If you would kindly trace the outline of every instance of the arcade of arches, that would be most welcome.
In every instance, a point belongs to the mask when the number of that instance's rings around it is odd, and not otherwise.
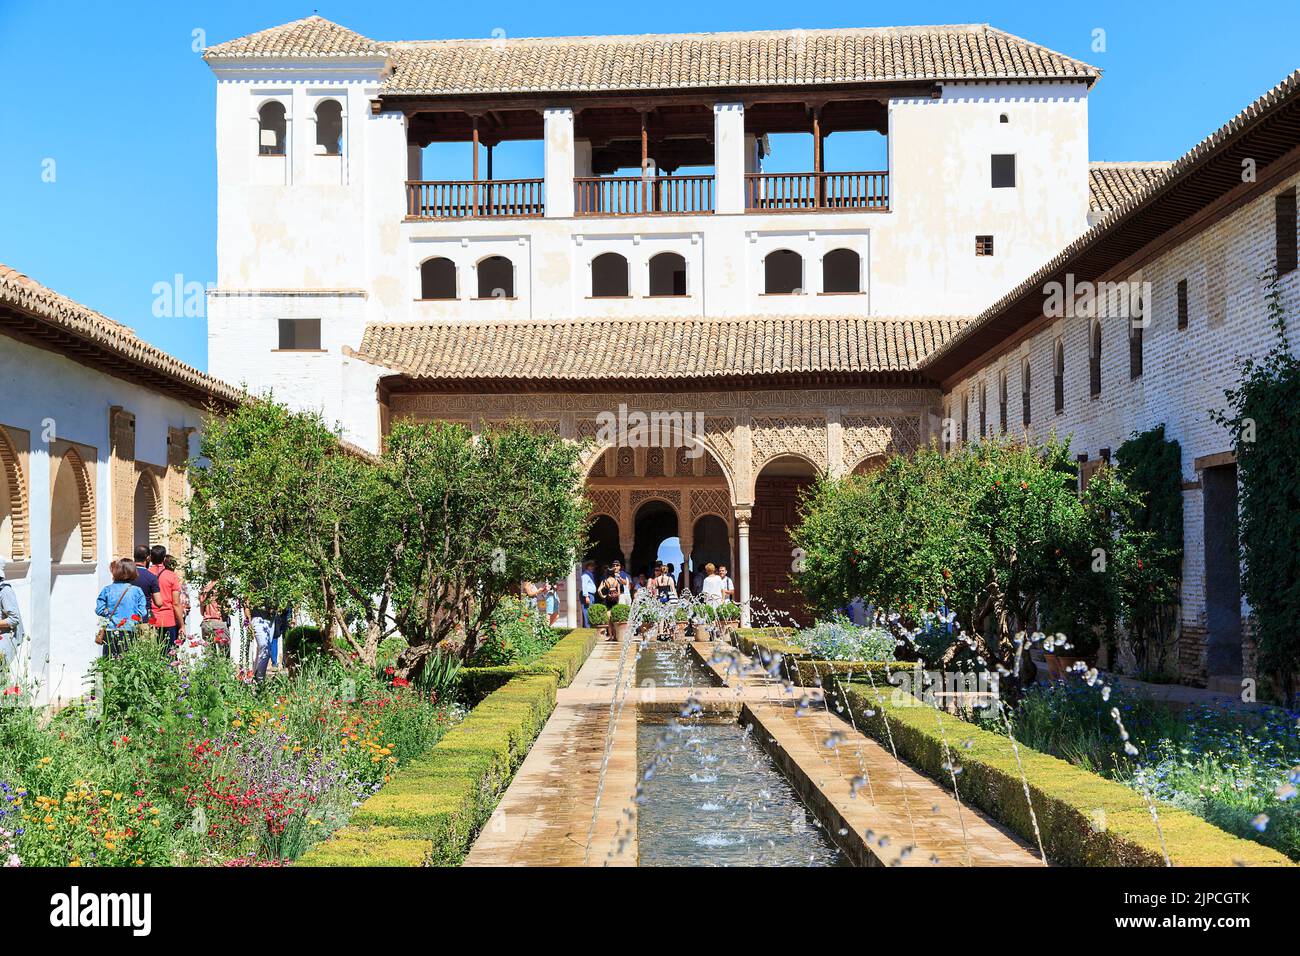
[[[654,561],[665,542],[675,540],[692,570],[709,563],[727,563],[742,600],[757,598],[756,606],[788,613],[801,623],[806,617],[790,580],[793,557],[788,531],[796,523],[799,492],[821,472],[837,475],[873,470],[892,453],[914,449],[930,439],[938,411],[936,393],[922,388],[685,390],[626,394],[573,391],[501,394],[419,391],[417,384],[389,383],[383,417],[460,422],[473,429],[515,420],[528,421],[568,439],[586,443],[586,486],[594,517],[586,556],[603,565],[617,557],[636,573]],[[648,413],[678,413],[703,428],[687,442],[671,447],[597,446],[601,415],[615,414],[621,406]],[[576,574],[569,579],[565,607],[575,606]]]

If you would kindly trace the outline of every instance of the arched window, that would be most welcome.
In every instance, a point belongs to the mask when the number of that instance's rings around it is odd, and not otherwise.
[[[987,383],[982,381],[980,385],[978,413],[979,417],[979,438],[982,441],[986,435],[987,429]]]
[[[591,262],[591,295],[595,298],[611,297],[620,298],[627,297],[629,293],[628,261],[623,256],[617,253],[610,252],[597,255]]]
[[[259,154],[282,156],[286,154],[286,110],[283,104],[277,101],[268,101],[259,108]]]
[[[861,293],[861,258],[855,250],[841,248],[830,251],[823,258],[823,293]]]
[[[649,295],[654,296],[686,296],[686,263],[684,257],[676,253],[666,252],[653,256],[649,262]]]
[[[507,257],[494,255],[485,258],[477,264],[478,294],[479,299],[500,298],[514,298],[514,270],[513,263]]]
[[[56,473],[51,492],[50,531],[50,552],[52,563],[92,562],[95,558],[94,510],[91,486],[84,464],[76,450],[70,447],[62,456]]]
[[[1063,343],[1058,340],[1054,347],[1054,365],[1053,374],[1054,396],[1054,409],[1057,414],[1064,411],[1064,375],[1065,365]]]
[[[797,294],[803,290],[803,261],[800,255],[790,250],[776,250],[766,256],[764,262],[764,294]]]
[[[1090,330],[1089,359],[1089,372],[1090,394],[1092,398],[1100,397],[1101,391],[1101,325],[1099,321],[1094,321]]]
[[[1028,358],[1025,358],[1022,363],[1021,395],[1022,403],[1022,426],[1027,427],[1031,424],[1032,419],[1031,414],[1031,366]]]
[[[342,153],[342,106],[338,101],[330,99],[321,101],[316,108],[316,151],[318,155],[337,156]]]
[[[425,261],[420,265],[421,300],[449,300],[457,298],[457,279],[455,263],[451,259],[443,257],[436,257]]]
[[[133,498],[133,546],[165,544],[163,532],[163,506],[161,492],[157,479],[150,472],[142,472],[138,477]]]
[[[967,443],[968,439],[969,409],[969,394],[963,394],[961,402],[961,420],[959,428],[959,434],[960,440],[963,445]]]

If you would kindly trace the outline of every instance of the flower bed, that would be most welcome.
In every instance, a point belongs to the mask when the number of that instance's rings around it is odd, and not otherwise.
[[[555,707],[558,688],[569,684],[598,640],[594,629],[575,629],[547,653],[485,697],[462,722],[427,753],[405,765],[388,786],[367,801],[344,828],[305,855],[298,866],[390,866],[459,865]]]
[[[68,708],[50,718],[18,698],[0,711],[0,850],[11,865],[246,865],[289,861],[344,822],[362,801],[380,788],[401,763],[427,750],[457,721],[459,709],[406,688],[392,686],[368,672],[319,659],[290,677],[271,679],[261,690],[238,679],[228,659],[217,655],[181,665],[166,663],[156,642],[141,638],[122,659],[100,662],[105,697]]]
[[[1230,832],[1275,848],[1300,861],[1300,799],[1295,798],[1300,780],[1300,743],[1296,731],[1297,715],[1273,707],[1251,714],[1212,707],[1176,709],[1122,688],[1114,689],[1108,703],[1102,703],[1099,691],[1079,680],[1031,689],[1011,714],[1016,737],[1032,747],[1092,770],[1202,817]],[[1116,706],[1137,753],[1127,754],[1109,711]],[[989,729],[1006,732],[999,721]]]
[[[1290,865],[1285,856],[1259,844],[1233,836],[1190,813],[1166,803],[1158,804],[1160,834],[1144,797],[1128,787],[1021,744],[1018,757],[1008,738],[924,705],[855,682],[837,681],[831,691],[852,714],[857,728],[883,744],[895,747],[900,758],[936,779],[951,780],[948,762],[954,759],[960,767],[959,788],[961,796],[1033,844],[1036,837],[1024,789],[1027,785],[1048,860],[1057,865],[1164,866],[1161,832],[1171,862],[1177,866]]]

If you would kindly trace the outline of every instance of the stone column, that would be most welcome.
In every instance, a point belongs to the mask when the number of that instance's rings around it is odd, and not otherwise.
[[[574,120],[573,110],[569,108],[552,108],[544,111],[544,162],[545,218],[571,218],[574,213],[574,173],[575,165]]]
[[[565,599],[566,617],[566,627],[580,627],[582,623],[582,617],[580,611],[578,598],[580,565],[575,563],[566,580]]]
[[[749,527],[751,512],[749,508],[737,508],[735,512],[738,544],[738,560],[737,576],[738,600],[742,608],[741,626],[749,627],[751,622],[750,603],[750,565],[749,542]]]
[[[746,139],[744,127],[744,105],[740,103],[715,103],[714,108],[715,130],[715,211],[720,214],[738,214],[744,212],[745,203],[744,194],[746,162]]]

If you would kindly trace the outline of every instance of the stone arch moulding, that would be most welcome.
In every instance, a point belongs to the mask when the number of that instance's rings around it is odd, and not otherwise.
[[[616,477],[625,479],[643,477],[635,474],[593,474],[607,452],[613,449],[627,447],[595,441],[594,423],[589,420],[579,420],[577,424],[577,441],[589,440],[591,443],[580,459],[579,466],[585,481],[595,477]],[[706,452],[717,463],[721,476],[727,487],[727,491],[733,501],[737,501],[732,457],[725,454],[719,445],[718,437],[724,437],[727,448],[731,447],[730,433],[721,436],[710,432],[704,439],[696,439],[703,444]]]
[[[135,490],[144,489],[150,500],[149,544],[164,543],[166,538],[166,500],[163,490],[163,477],[154,467],[141,463],[137,463],[138,469]],[[134,507],[134,493],[132,503]]]
[[[12,561],[22,561],[30,557],[29,517],[26,473],[16,445],[4,427],[0,425],[0,469],[4,476],[4,485],[7,493],[11,524],[12,542]]]
[[[70,467],[76,482],[80,511],[82,552],[81,561],[92,564],[96,559],[97,541],[93,482],[90,478],[84,459],[75,446],[69,445],[63,453],[63,457]]]

